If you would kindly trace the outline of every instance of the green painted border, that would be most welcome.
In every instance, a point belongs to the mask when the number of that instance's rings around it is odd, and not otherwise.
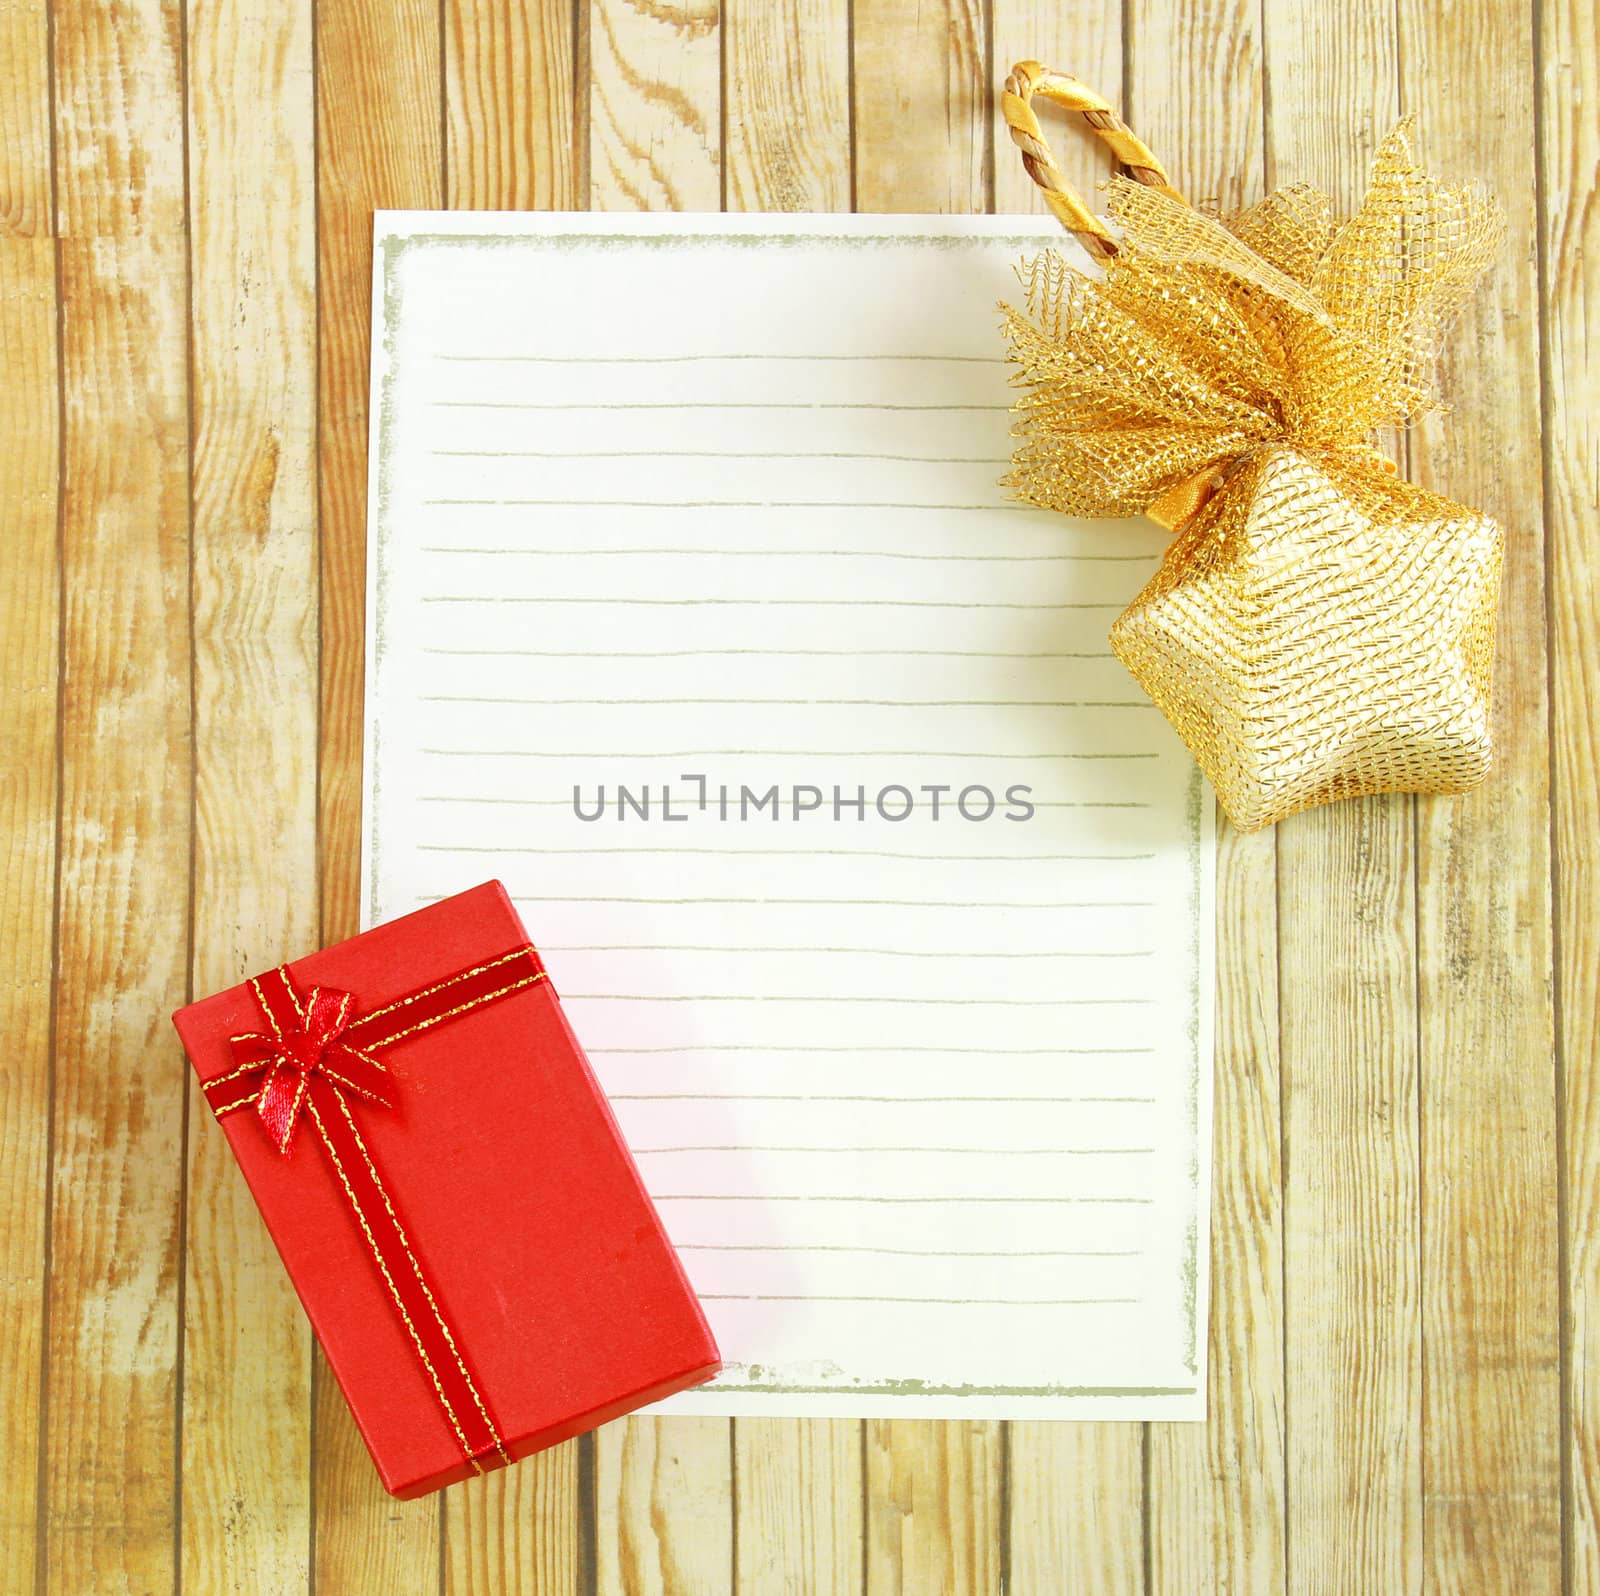
[[[405,256],[418,246],[442,245],[490,250],[529,245],[595,249],[704,247],[708,243],[746,247],[791,247],[821,243],[857,246],[1016,247],[1026,249],[1048,248],[1049,230],[1033,235],[798,233],[710,233],[650,234],[574,232],[495,234],[424,232],[384,235],[380,241],[385,367],[378,403],[377,500],[372,560],[371,672],[375,675],[386,653],[389,569],[387,548],[393,478],[390,450],[396,411],[396,341],[403,296],[399,268]],[[1204,784],[1197,766],[1191,772],[1184,805],[1190,881],[1189,1012],[1190,1072],[1186,1087],[1186,1105],[1192,1152],[1181,1293],[1187,1328],[1184,1363],[1193,1375],[1199,1373],[1199,1186],[1200,994],[1199,957],[1204,860],[1202,855]],[[940,1386],[913,1379],[868,1385],[795,1385],[772,1383],[696,1388],[681,1395],[735,1393],[907,1397],[1176,1397],[1196,1395],[1199,1387]],[[380,848],[373,802],[364,816],[369,882],[368,917],[376,922]],[[381,729],[375,717],[371,722],[370,797],[377,799]]]
[[[914,1379],[876,1384],[826,1385],[768,1385],[748,1384],[721,1386],[708,1384],[688,1389],[674,1397],[714,1397],[726,1394],[808,1394],[848,1396],[862,1395],[907,1398],[950,1396],[969,1398],[986,1396],[1012,1398],[1063,1397],[1083,1398],[1178,1397],[1198,1395],[1198,1386],[1104,1387],[1091,1386],[1021,1387],[958,1385],[938,1385]]]

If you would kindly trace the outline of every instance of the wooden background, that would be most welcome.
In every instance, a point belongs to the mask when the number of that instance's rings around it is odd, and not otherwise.
[[[1297,1591],[1375,1595],[1599,1592],[1600,1088],[1590,1068],[1600,1011],[1600,845],[1596,358],[1584,341],[1600,308],[1596,0],[561,0],[0,0],[0,807],[10,843],[0,905],[0,1593],[165,1593],[881,1593],[1055,1596]],[[166,1021],[172,1007],[355,929],[370,221],[374,206],[899,210],[1037,209],[992,111],[996,79],[1027,54],[1119,95],[1189,194],[1232,206],[1296,176],[1354,197],[1377,137],[1415,109],[1433,166],[1499,190],[1513,241],[1456,335],[1446,380],[1456,411],[1409,438],[1414,476],[1501,517],[1508,531],[1495,776],[1468,800],[1351,803],[1220,844],[1218,1102],[1209,1426],[635,1420],[420,1504],[384,1498]],[[1055,123],[1071,171],[1092,182],[1099,157]]]

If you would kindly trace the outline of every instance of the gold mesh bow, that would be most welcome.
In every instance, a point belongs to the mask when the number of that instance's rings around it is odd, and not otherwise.
[[[1020,399],[1012,470],[1004,480],[1019,500],[1083,517],[1150,515],[1177,533],[1160,570],[1112,627],[1111,646],[1185,739],[1236,825],[1250,830],[1317,803],[1383,791],[1457,792],[1476,784],[1488,770],[1490,672],[1501,557],[1501,532],[1492,520],[1400,479],[1374,445],[1376,428],[1403,426],[1439,405],[1432,377],[1445,330],[1503,241],[1499,210],[1482,189],[1446,189],[1418,167],[1405,122],[1378,149],[1369,190],[1353,216],[1337,218],[1327,195],[1297,184],[1226,220],[1199,214],[1174,193],[1159,165],[1099,98],[1070,79],[1025,62],[1008,79],[1002,106],[1026,161],[1060,218],[1104,264],[1095,278],[1046,253],[1023,271],[1028,313],[1004,307]],[[1111,142],[1127,174],[1112,181],[1109,206],[1116,233],[1088,213],[1062,181],[1027,101],[1035,91],[1070,106]]]

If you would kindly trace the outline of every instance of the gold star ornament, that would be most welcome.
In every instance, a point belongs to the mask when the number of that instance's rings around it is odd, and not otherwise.
[[[1500,534],[1495,522],[1366,467],[1349,467],[1282,449],[1253,458],[1181,528],[1159,572],[1112,626],[1112,648],[1194,751],[1235,824],[1250,830],[1312,805],[1382,791],[1461,791],[1482,780],[1490,764],[1489,678],[1500,567]]]
[[[1026,97],[1042,86],[1111,139],[1133,176],[1112,183],[1114,234],[1057,195],[1051,203],[1103,262],[1103,275],[1089,276],[1049,253],[1024,269],[1027,310],[1004,309],[1020,398],[1009,486],[1020,500],[1080,517],[1149,514],[1176,533],[1160,570],[1112,626],[1111,646],[1188,744],[1236,826],[1252,830],[1314,805],[1380,791],[1460,792],[1482,780],[1490,764],[1489,694],[1503,540],[1493,520],[1400,479],[1374,446],[1378,429],[1404,426],[1438,405],[1432,379],[1444,330],[1498,249],[1504,230],[1493,202],[1478,189],[1448,190],[1418,168],[1404,124],[1378,150],[1370,189],[1354,215],[1338,219],[1327,196],[1297,185],[1228,220],[1200,215],[1174,194],[1155,162],[1119,123],[1107,132],[1104,106],[1074,82],[1025,63],[1008,80],[1005,110],[1026,156],[1041,149]]]

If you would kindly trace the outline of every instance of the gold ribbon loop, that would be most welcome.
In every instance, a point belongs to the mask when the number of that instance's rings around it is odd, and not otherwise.
[[[1115,154],[1121,174],[1180,199],[1157,157],[1122,120],[1109,101],[1072,76],[1048,69],[1035,60],[1018,63],[1008,76],[1001,97],[1001,109],[1029,176],[1039,185],[1053,212],[1066,228],[1078,236],[1095,259],[1108,259],[1118,252],[1114,236],[1089,209],[1067,181],[1049,147],[1030,102],[1035,94],[1078,114]]]

